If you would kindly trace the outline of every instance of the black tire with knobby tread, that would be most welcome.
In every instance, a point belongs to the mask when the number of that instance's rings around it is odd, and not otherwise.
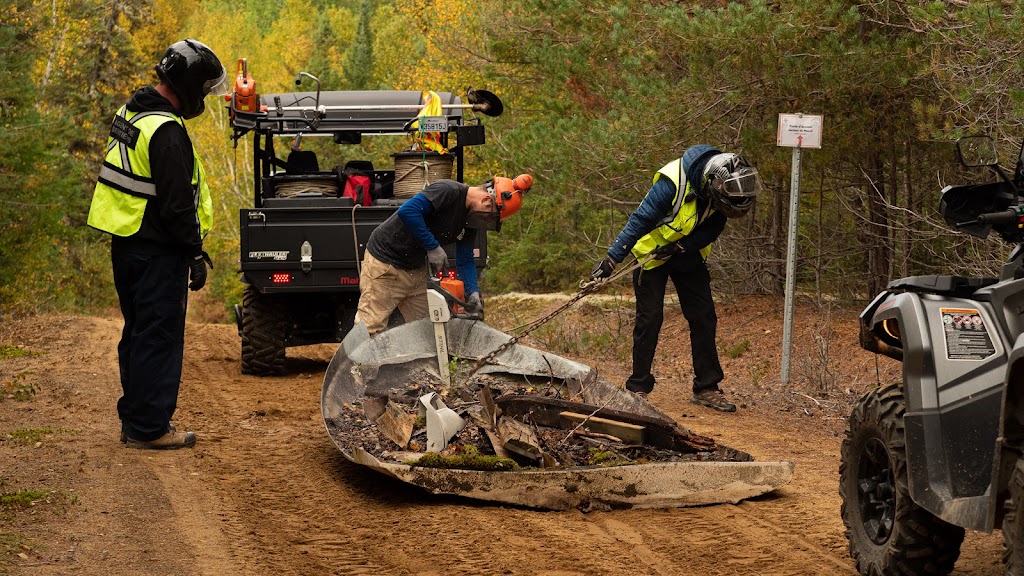
[[[1024,510],[1021,510],[1021,503],[1024,503],[1024,458],[1017,461],[1009,482],[1010,499],[1006,502],[1006,514],[1003,520],[1002,526],[1005,549],[1003,557],[1006,576],[1024,576]]]
[[[895,384],[870,392],[861,399],[849,417],[841,454],[840,479],[841,512],[852,557],[862,575],[879,576],[894,574],[919,575],[945,575],[951,573],[958,557],[965,529],[947,523],[915,504],[909,494],[907,462],[903,417],[905,410],[904,398],[900,385]],[[891,489],[892,499],[885,501],[891,509],[892,529],[873,540],[866,527],[862,504],[871,504],[859,488],[868,486],[861,477],[862,464],[871,466],[878,456],[886,456],[889,474],[886,488]],[[880,447],[884,448],[881,454],[869,452]]]
[[[280,375],[284,373],[285,363],[285,354],[286,324],[282,312],[272,300],[261,294],[251,286],[247,286],[244,291],[242,305],[241,368],[242,374],[263,375]]]

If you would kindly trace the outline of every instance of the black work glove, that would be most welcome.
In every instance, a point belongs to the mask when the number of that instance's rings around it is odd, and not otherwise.
[[[428,262],[432,268],[432,270],[444,270],[446,267],[448,259],[445,251],[440,245],[428,251],[427,252],[427,258]]]
[[[596,264],[590,276],[591,281],[609,277],[614,270],[617,264],[609,255]]]
[[[465,309],[467,314],[472,317],[482,319],[484,310],[481,296],[479,291],[475,291],[470,294],[466,300],[466,305]]]
[[[197,291],[205,286],[207,279],[207,264],[210,268],[214,268],[212,262],[209,256],[206,252],[202,252],[189,262],[189,275],[190,281],[188,286],[190,290]]]
[[[659,246],[652,251],[651,254],[656,260],[667,260],[677,253],[684,251],[683,247],[677,242],[672,242],[666,245]]]

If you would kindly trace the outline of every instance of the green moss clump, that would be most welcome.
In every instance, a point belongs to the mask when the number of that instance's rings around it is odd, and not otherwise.
[[[469,446],[454,454],[446,455],[431,452],[425,454],[417,460],[409,463],[410,465],[428,468],[477,470],[486,471],[512,471],[519,468],[513,459],[491,455],[481,455],[474,447]]]
[[[592,465],[607,466],[617,466],[630,464],[631,462],[623,459],[615,452],[593,447],[589,449],[590,453],[590,462]]]

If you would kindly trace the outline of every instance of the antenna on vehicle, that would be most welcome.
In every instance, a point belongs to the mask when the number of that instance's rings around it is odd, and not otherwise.
[[[295,85],[301,85],[302,79],[303,76],[308,77],[316,83],[316,96],[315,101],[316,115],[313,121],[312,126],[315,130],[318,126],[320,118],[326,117],[326,112],[320,109],[319,101],[320,93],[320,82],[318,78],[306,72],[303,71],[298,73],[295,79]]]

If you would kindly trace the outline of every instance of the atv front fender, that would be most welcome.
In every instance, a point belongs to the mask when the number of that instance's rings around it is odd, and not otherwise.
[[[1006,347],[993,329],[997,324],[989,303],[962,298],[905,292],[885,292],[873,301],[861,316],[862,345],[867,349],[901,360],[903,364],[903,386],[906,405],[904,420],[910,493],[916,504],[947,522],[970,529],[990,531],[992,527],[996,499],[991,487],[998,432],[998,419],[1004,386]],[[948,309],[969,309],[977,311],[992,336],[992,353],[983,358],[958,358],[951,355],[943,327],[943,312]]]

